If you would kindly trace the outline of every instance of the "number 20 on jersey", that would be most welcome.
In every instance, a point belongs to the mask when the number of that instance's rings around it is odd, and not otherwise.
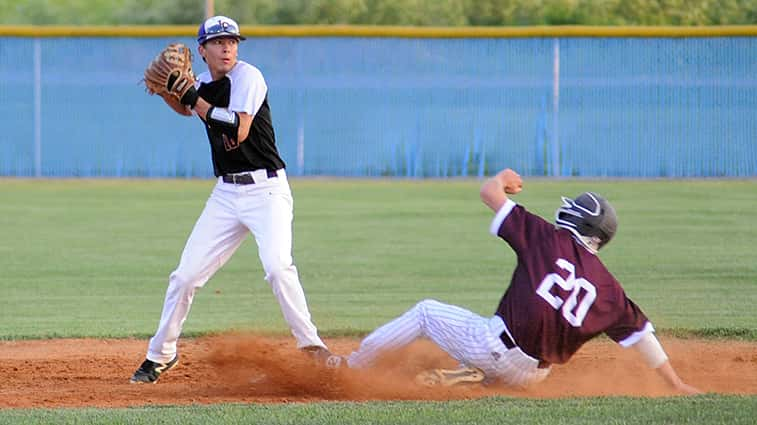
[[[560,310],[564,318],[574,327],[580,327],[586,315],[596,298],[596,288],[592,283],[583,278],[575,278],[575,266],[571,263],[561,258],[556,261],[557,266],[569,273],[568,278],[563,278],[559,273],[551,273],[546,275],[537,289],[537,294],[546,301],[556,310]],[[565,291],[569,291],[571,293],[564,299],[550,292],[555,284]]]

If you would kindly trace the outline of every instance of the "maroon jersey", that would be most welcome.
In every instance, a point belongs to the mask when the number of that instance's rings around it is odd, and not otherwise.
[[[624,346],[631,345],[652,328],[646,316],[626,295],[619,283],[596,256],[583,246],[568,230],[560,229],[509,200],[492,221],[491,231],[506,241],[517,254],[517,266],[513,273],[510,285],[500,302],[496,314],[503,318],[517,345],[526,353],[538,359],[552,363],[565,363],[585,342],[602,333]]]

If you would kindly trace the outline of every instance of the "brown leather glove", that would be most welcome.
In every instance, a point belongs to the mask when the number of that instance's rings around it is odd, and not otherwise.
[[[182,43],[171,43],[153,59],[144,72],[144,81],[147,91],[150,95],[157,94],[163,95],[167,94],[179,100],[183,103],[194,106],[190,98],[188,103],[185,102],[189,96],[185,96],[189,92],[194,92],[195,77],[192,71],[192,55],[190,49]],[[194,93],[194,102],[196,102],[196,93]]]

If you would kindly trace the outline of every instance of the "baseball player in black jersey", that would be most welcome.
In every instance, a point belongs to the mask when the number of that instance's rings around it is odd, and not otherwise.
[[[265,279],[270,285],[299,348],[317,358],[327,358],[330,354],[312,322],[305,297],[291,253],[292,241],[293,201],[283,161],[277,151],[268,100],[268,89],[260,69],[237,58],[239,40],[244,40],[235,21],[225,16],[215,16],[202,23],[198,31],[199,52],[209,69],[198,76],[195,86],[179,100],[162,94],[167,104],[180,114],[188,116],[196,114],[205,125],[217,182],[185,245],[178,267],[171,273],[158,329],[150,341],[145,360],[131,378],[131,383],[155,383],[161,373],[178,364],[177,342],[197,288],[202,287],[229,259],[250,232],[254,235],[265,274]]]
[[[429,338],[464,366],[459,369],[428,371],[418,376],[421,383],[448,385],[464,382],[498,381],[510,386],[525,386],[542,381],[548,376],[553,363],[565,363],[588,340],[603,333],[624,347],[633,347],[641,354],[648,366],[654,369],[678,392],[695,395],[699,390],[683,382],[675,372],[653,331],[652,325],[640,308],[628,298],[620,284],[601,262],[597,254],[613,237],[617,229],[617,219],[613,207],[598,194],[587,192],[573,199],[563,198],[553,225],[507,198],[507,194],[516,194],[522,190],[522,179],[515,171],[506,169],[484,182],[480,191],[481,200],[496,213],[488,230],[507,242],[517,255],[517,264],[509,285],[493,316],[484,317],[462,308],[432,300],[422,301],[403,315],[379,328],[365,338],[358,349],[345,359],[331,357],[326,364],[336,368],[344,363],[353,368],[369,367],[383,351],[399,349],[420,337]]]

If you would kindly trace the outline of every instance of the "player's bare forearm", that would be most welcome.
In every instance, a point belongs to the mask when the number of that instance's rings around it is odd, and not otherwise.
[[[655,369],[660,376],[672,387],[683,394],[695,395],[696,394],[702,394],[703,392],[697,388],[690,385],[682,381],[673,368],[669,361],[665,361],[662,365]]]
[[[671,387],[684,394],[701,394],[700,390],[683,382],[677,374],[670,363],[668,357],[659,341],[652,332],[648,332],[641,337],[632,347],[639,352],[647,366],[655,370]]]
[[[180,101],[173,96],[167,93],[158,93],[167,105],[173,109],[176,112],[181,115],[187,116],[191,116],[192,113],[188,106],[181,104]]]
[[[204,120],[208,112],[208,110],[213,106],[210,104],[201,97],[199,97],[198,100],[193,109],[197,115],[203,119]]]
[[[484,182],[480,190],[480,195],[483,202],[494,211],[499,211],[508,199],[507,194],[518,194],[522,189],[523,182],[520,175],[511,169],[506,168]]]

